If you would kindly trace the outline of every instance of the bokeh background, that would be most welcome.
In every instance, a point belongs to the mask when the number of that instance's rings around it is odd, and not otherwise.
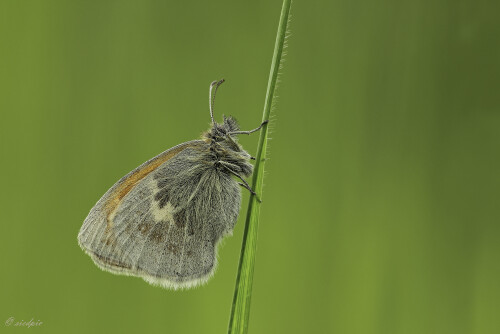
[[[292,6],[291,37],[279,88],[262,207],[250,325],[250,333],[500,333],[500,152],[500,3],[492,1],[295,1]],[[248,197],[246,191],[240,218],[233,234],[219,249],[219,269],[209,284],[191,291],[169,291],[148,285],[140,279],[113,275],[100,271],[77,245],[76,235],[90,208],[115,181],[143,162],[173,145],[196,138],[209,126],[208,89],[211,80],[226,78],[217,96],[216,115],[233,114],[247,130],[260,123],[281,1],[17,1],[0,2],[0,60],[1,234],[0,332],[15,331],[3,324],[7,319],[44,321],[41,327],[30,330],[45,333],[224,333],[227,329]],[[255,152],[258,135],[240,139],[248,152]]]

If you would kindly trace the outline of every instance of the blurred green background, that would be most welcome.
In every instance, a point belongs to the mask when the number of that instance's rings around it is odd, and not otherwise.
[[[499,2],[489,1],[295,1],[292,6],[291,36],[276,107],[264,192],[250,323],[250,333],[500,333],[500,309],[500,43]],[[77,245],[76,235],[89,210],[114,182],[141,163],[172,146],[198,137],[209,125],[208,88],[211,80],[226,78],[217,96],[216,115],[233,114],[245,130],[259,125],[281,5],[276,1],[5,1],[0,2],[1,219],[0,250],[2,267],[0,316],[2,332],[14,331],[3,324],[7,319],[44,321],[35,333],[224,333],[227,327],[242,236],[247,192],[234,236],[225,240],[219,251],[219,269],[208,285],[191,291],[170,291],[151,286],[140,279],[113,275],[100,271]],[[240,139],[247,151],[255,153],[258,135]]]

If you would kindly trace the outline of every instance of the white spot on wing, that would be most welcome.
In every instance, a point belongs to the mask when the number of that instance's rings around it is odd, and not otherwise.
[[[169,202],[162,208],[160,209],[157,201],[151,201],[151,211],[156,222],[157,221],[161,221],[161,220],[169,222],[173,222],[173,215],[175,211],[175,207]]]

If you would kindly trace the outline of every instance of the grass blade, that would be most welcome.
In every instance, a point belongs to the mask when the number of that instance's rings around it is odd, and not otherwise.
[[[261,205],[253,194],[250,198],[246,219],[237,277],[230,319],[228,332],[234,334],[247,333],[248,327],[254,268],[258,225]],[[291,0],[284,0],[283,3],[271,67],[263,113],[262,121],[269,120],[272,107],[275,90],[283,52],[291,4]],[[261,200],[264,174],[264,169],[267,146],[269,124],[265,124],[261,131],[258,144],[255,167],[252,182],[252,187]]]

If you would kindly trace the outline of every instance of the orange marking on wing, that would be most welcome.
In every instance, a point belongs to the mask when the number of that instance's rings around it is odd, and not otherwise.
[[[196,147],[196,144],[191,143],[190,145],[183,145],[162,155],[160,155],[153,159],[143,167],[136,170],[130,175],[128,176],[126,180],[117,187],[105,205],[105,207],[107,214],[107,223],[106,232],[111,229],[110,215],[115,211],[122,200],[131,190],[137,183],[160,166],[162,164],[170,159],[183,150],[188,147]]]

